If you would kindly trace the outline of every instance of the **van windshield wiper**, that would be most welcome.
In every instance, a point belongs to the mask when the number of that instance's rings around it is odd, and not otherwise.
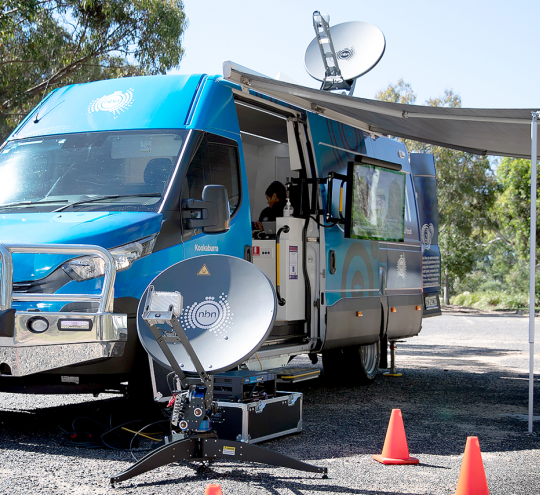
[[[31,206],[37,206],[46,204],[59,203],[65,203],[69,201],[67,200],[49,200],[47,201],[25,201],[9,203],[0,205],[0,208],[9,208]]]
[[[70,207],[74,207],[80,205],[111,199],[125,198],[132,197],[160,197],[163,195],[160,193],[138,193],[136,194],[112,195],[102,196],[95,198],[83,200],[78,201],[70,203],[57,209],[53,210],[53,212],[59,212],[64,210]]]

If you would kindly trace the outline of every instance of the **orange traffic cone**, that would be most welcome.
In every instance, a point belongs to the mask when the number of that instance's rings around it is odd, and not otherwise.
[[[204,495],[222,495],[222,491],[219,484],[208,484],[206,487]]]
[[[456,495],[489,495],[489,492],[480,449],[479,442],[477,437],[468,437],[462,462],[456,493]]]
[[[373,455],[374,459],[384,464],[418,464],[419,460],[410,456],[407,443],[401,410],[393,408],[389,424],[382,453],[381,455]]]

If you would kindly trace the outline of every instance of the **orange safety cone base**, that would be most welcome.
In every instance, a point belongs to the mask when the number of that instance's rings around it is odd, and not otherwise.
[[[393,409],[391,414],[383,449],[381,455],[373,455],[373,459],[383,464],[404,465],[409,465],[418,464],[419,460],[410,456],[405,433],[401,410],[397,409]]]
[[[416,458],[410,457],[406,459],[396,459],[384,457],[381,455],[372,455],[373,459],[383,464],[388,465],[414,465],[419,463],[419,460]]]
[[[489,491],[483,463],[479,444],[478,437],[467,437],[466,445],[459,477],[457,489],[455,495],[489,495]]]
[[[206,487],[204,495],[222,495],[222,491],[220,485],[218,484],[208,484]]]

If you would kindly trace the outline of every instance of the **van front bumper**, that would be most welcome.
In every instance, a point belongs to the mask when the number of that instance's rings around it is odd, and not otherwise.
[[[122,356],[127,338],[127,315],[107,313],[102,314],[82,313],[22,312],[10,310],[0,313],[0,375],[24,376],[71,365],[84,363],[98,359]],[[47,325],[47,329],[39,332],[32,330],[32,322],[37,318],[45,322],[41,326]]]
[[[113,313],[114,285],[116,273],[115,262],[111,254],[102,247],[87,245],[14,245],[0,244],[0,375],[25,376],[68,366],[122,355],[127,337],[127,315]],[[96,256],[103,259],[105,270],[101,294],[13,293],[13,266],[12,253],[68,254],[78,256]],[[19,311],[11,307],[14,301],[24,302],[65,301],[94,302],[98,303],[98,310],[92,313],[72,312]]]

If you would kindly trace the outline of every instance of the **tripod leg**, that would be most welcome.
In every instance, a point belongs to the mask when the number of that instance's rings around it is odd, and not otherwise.
[[[256,462],[309,472],[327,474],[327,468],[323,467],[314,466],[258,446],[239,442],[216,439],[203,439],[201,448],[205,458],[210,458],[214,457],[231,460],[237,460],[247,462]]]
[[[175,441],[160,447],[152,451],[144,457],[131,466],[125,471],[109,479],[112,484],[126,480],[161,466],[174,462],[182,460],[191,459],[197,457],[198,449],[198,439],[192,438]]]

